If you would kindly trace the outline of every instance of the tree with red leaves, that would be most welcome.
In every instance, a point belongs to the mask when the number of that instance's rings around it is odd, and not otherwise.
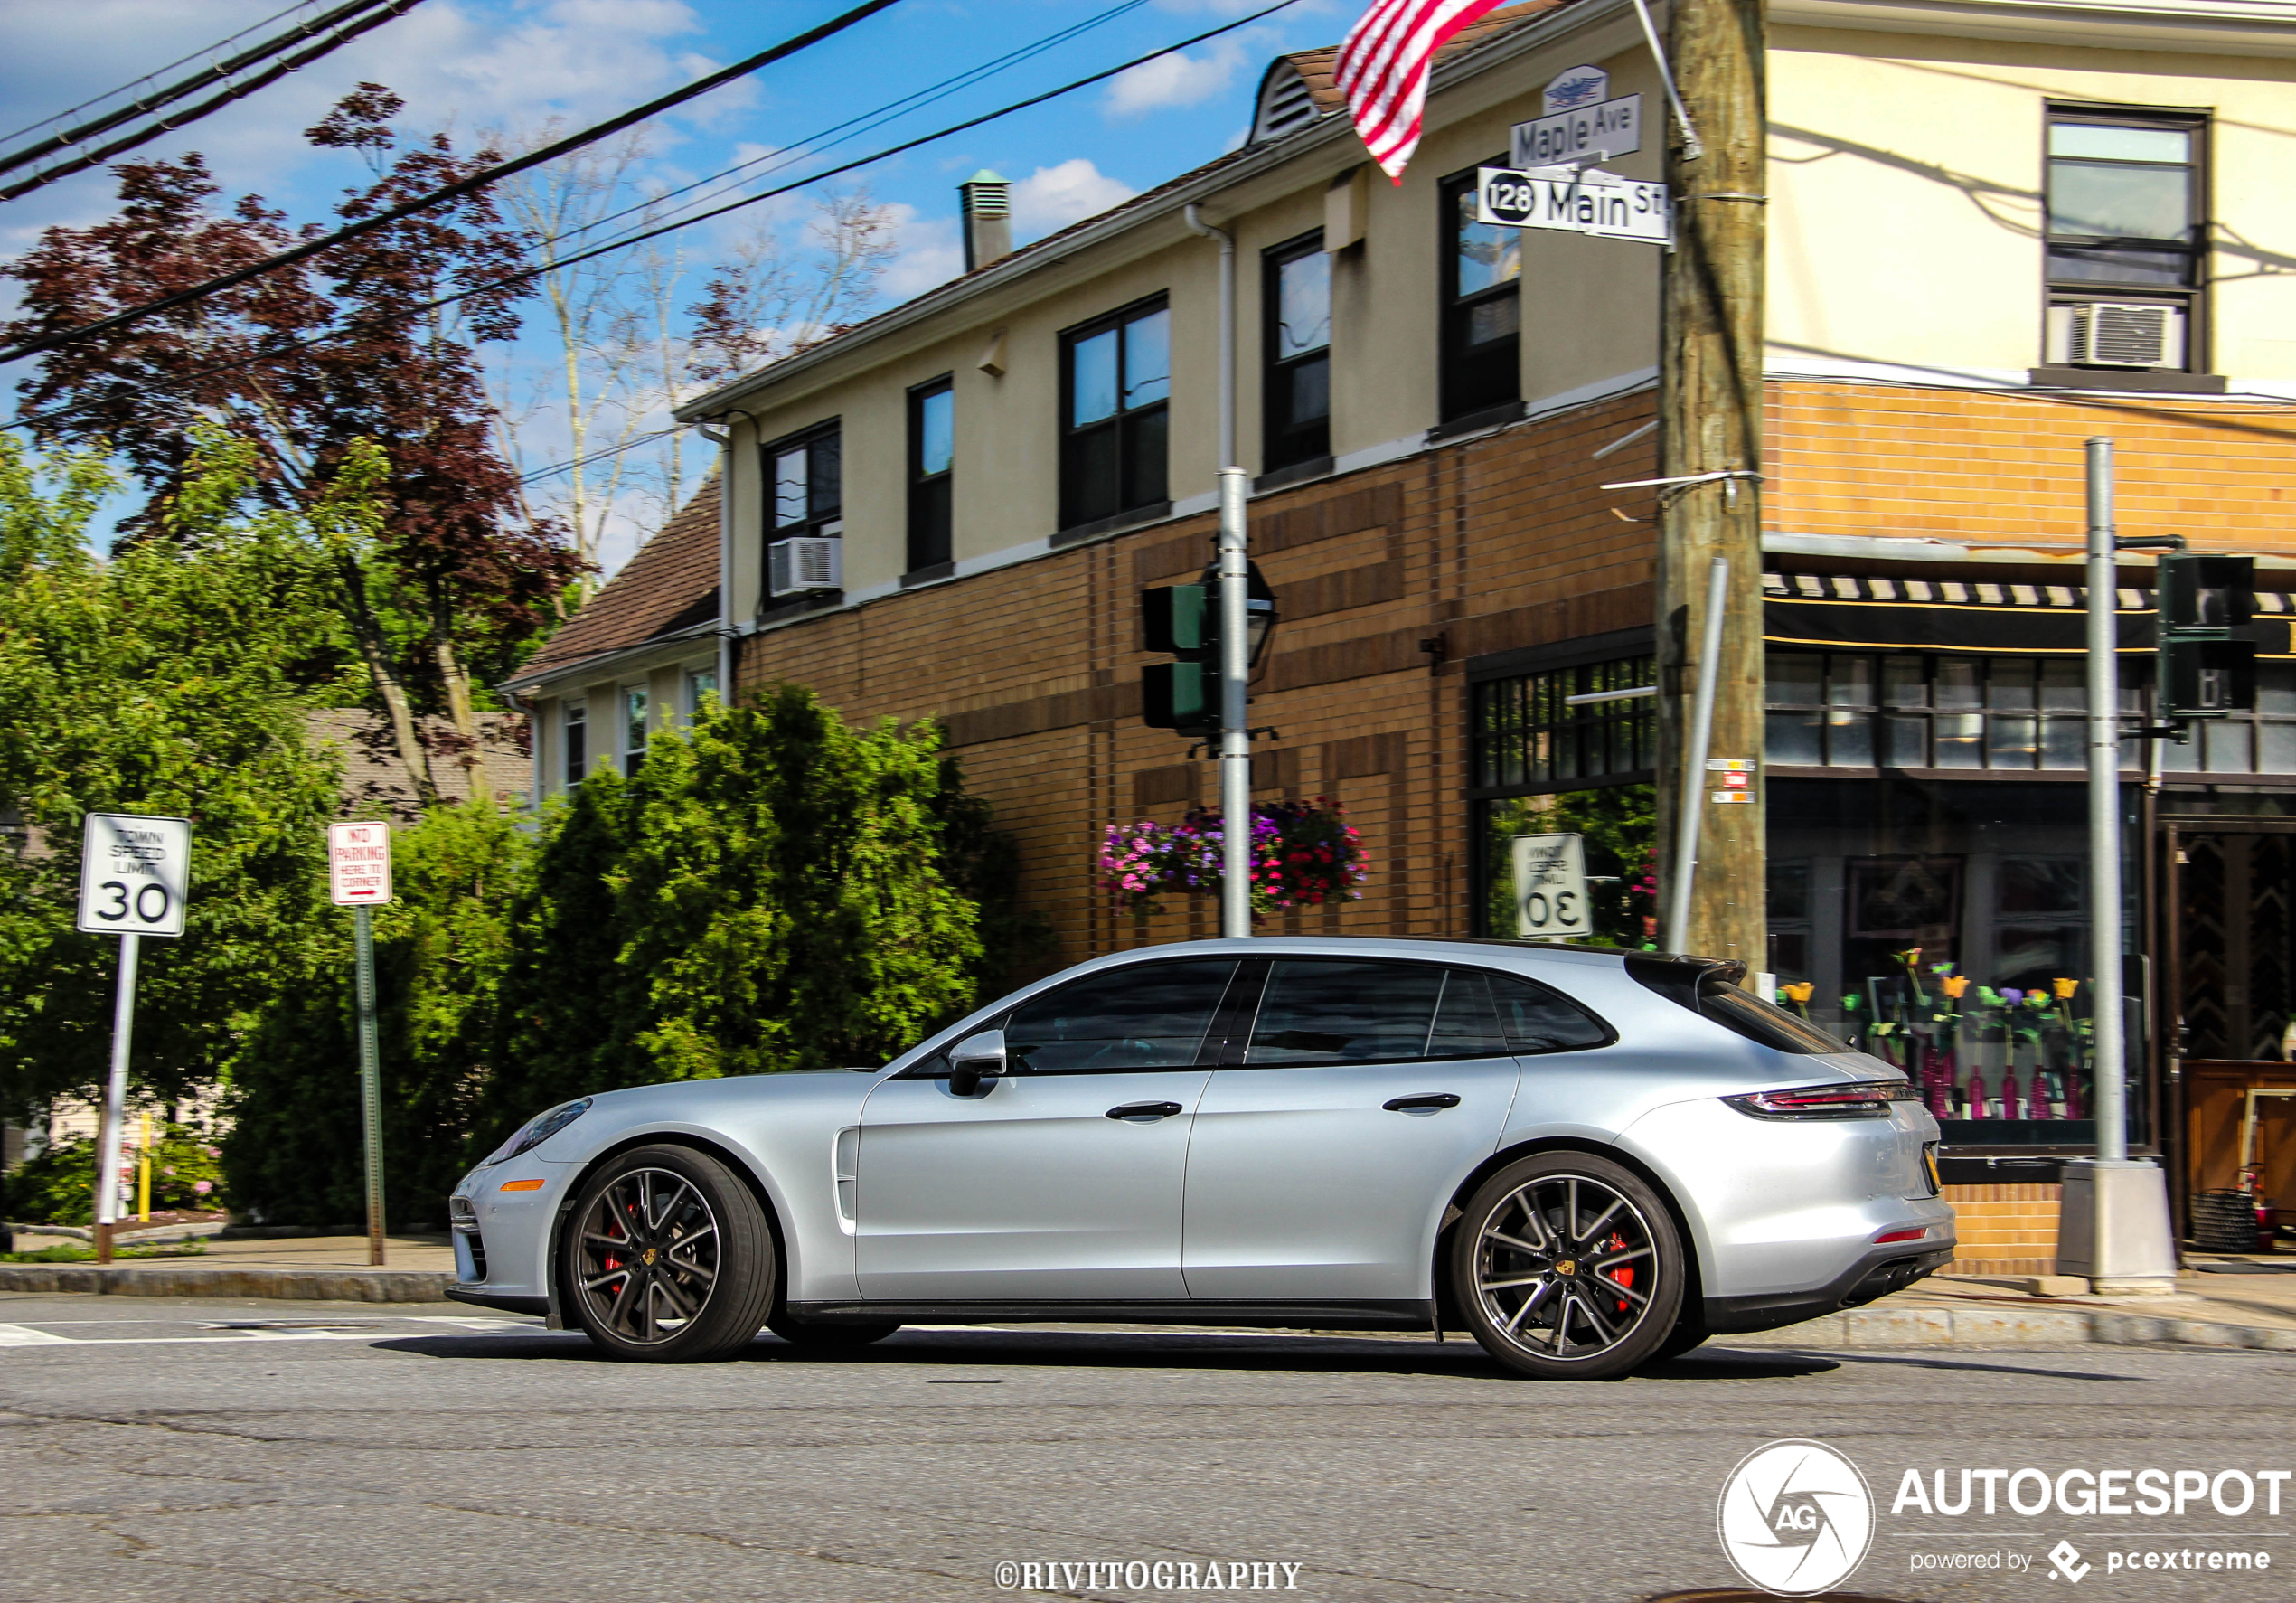
[[[123,525],[125,539],[160,538],[165,510],[185,479],[195,426],[209,423],[256,445],[263,466],[259,491],[278,505],[307,508],[324,493],[355,440],[371,439],[389,456],[385,518],[373,542],[346,542],[332,553],[340,611],[398,751],[426,804],[437,800],[429,747],[446,745],[483,792],[471,674],[503,672],[560,615],[560,598],[584,567],[556,523],[522,517],[515,475],[501,456],[474,346],[514,335],[521,288],[483,288],[517,265],[527,243],[481,191],[415,214],[313,257],[104,337],[59,346],[19,388],[31,409],[71,408],[52,429],[56,438],[114,452],[151,494],[150,506]],[[119,165],[119,214],[86,229],[52,228],[6,273],[23,285],[22,313],[4,332],[11,343],[69,329],[247,264],[323,231],[314,223],[297,233],[255,195],[218,210],[219,188],[196,153],[178,160]],[[383,86],[362,83],[305,136],[315,146],[362,153],[373,182],[347,192],[337,214],[353,221],[458,180],[500,159],[491,149],[459,157],[446,135],[403,142],[389,125],[404,103]],[[444,714],[453,737],[425,736],[420,715]],[[450,310],[424,309],[442,295],[480,290]]]

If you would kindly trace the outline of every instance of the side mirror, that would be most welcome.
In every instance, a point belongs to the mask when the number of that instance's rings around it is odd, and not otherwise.
[[[1005,1041],[1002,1031],[990,1030],[972,1035],[951,1049],[950,1089],[955,1096],[969,1098],[978,1094],[1008,1071]]]

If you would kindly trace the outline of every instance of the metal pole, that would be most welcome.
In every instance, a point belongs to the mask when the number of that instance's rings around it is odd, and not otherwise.
[[[357,1004],[364,1146],[367,1226],[371,1266],[385,1264],[383,1188],[378,1034],[370,907],[353,908]]]
[[[1727,559],[1717,556],[1711,561],[1689,739],[1685,747],[1677,859],[1668,897],[1667,939],[1679,950],[1686,949],[1702,816],[1707,759],[1709,752],[1723,636],[1729,566]]]
[[[1219,468],[1219,603],[1220,608],[1221,675],[1219,778],[1223,831],[1222,936],[1238,938],[1251,934],[1250,885],[1252,831],[1247,677],[1249,663],[1246,503],[1249,477],[1240,467]]]
[[[113,1260],[114,1229],[118,1214],[122,1127],[132,1034],[133,1012],[140,936],[130,932],[121,934],[118,989],[116,996],[113,1051],[99,1140],[99,1151],[93,1200],[98,1264],[108,1265]]]
[[[2121,857],[2120,755],[2113,444],[2109,438],[2094,438],[2086,445],[2087,505],[2086,582],[2088,795],[2093,945],[2092,1010],[2094,1017],[2093,1095],[2099,1161],[2116,1164],[2127,1158],[2122,955],[2123,948]]]

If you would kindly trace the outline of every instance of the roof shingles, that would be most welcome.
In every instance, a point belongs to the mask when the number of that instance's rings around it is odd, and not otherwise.
[[[714,470],[691,501],[642,547],[619,571],[519,670],[517,681],[530,681],[714,618],[714,599],[720,574],[718,480]]]

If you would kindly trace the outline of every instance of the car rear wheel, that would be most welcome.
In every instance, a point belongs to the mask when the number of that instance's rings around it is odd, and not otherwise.
[[[769,1323],[768,1327],[775,1334],[795,1346],[819,1352],[850,1351],[887,1338],[901,1328],[899,1323],[840,1324],[795,1321],[785,1316]]]
[[[1455,1231],[1452,1266],[1454,1297],[1478,1341],[1491,1355],[1520,1374],[1540,1379],[1605,1380],[1651,1361],[1676,1331],[1687,1278],[1681,1241],[1665,1204],[1644,1181],[1621,1165],[1592,1154],[1566,1151],[1537,1155],[1504,1167],[1478,1188]]]
[[[582,1328],[598,1345],[615,1357],[650,1362],[694,1362],[723,1358],[748,1344],[762,1326],[774,1292],[776,1264],[772,1238],[762,1208],[754,1194],[718,1160],[682,1146],[649,1146],[617,1155],[591,1178],[578,1199],[567,1259],[566,1295]]]

